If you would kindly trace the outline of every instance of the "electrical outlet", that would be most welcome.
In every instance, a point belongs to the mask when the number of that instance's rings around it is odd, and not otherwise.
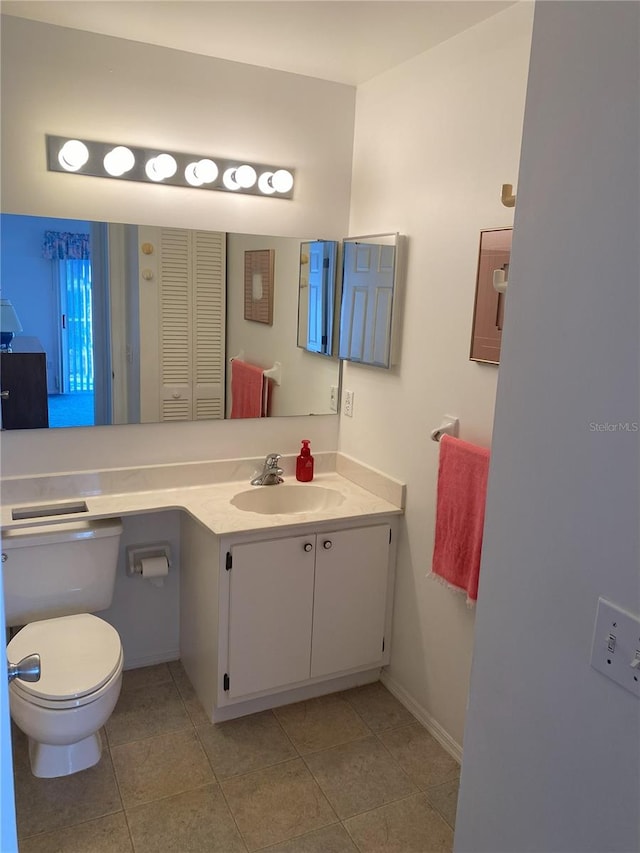
[[[601,597],[598,602],[592,648],[591,666],[640,698],[640,618],[628,612]]]
[[[338,412],[338,386],[332,385],[330,388],[330,400],[329,405],[332,412]]]
[[[349,390],[345,390],[344,401],[344,412],[345,416],[349,417],[353,417],[354,399],[354,392]]]

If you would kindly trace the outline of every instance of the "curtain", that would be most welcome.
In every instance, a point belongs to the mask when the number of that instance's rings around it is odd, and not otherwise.
[[[49,231],[45,231],[43,245],[43,256],[45,259],[58,260],[90,260],[90,235],[87,233],[78,233]]]

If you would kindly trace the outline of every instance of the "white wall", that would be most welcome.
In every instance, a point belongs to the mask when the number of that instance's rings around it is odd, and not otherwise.
[[[129,41],[12,18],[2,17],[2,204],[4,212],[110,221],[304,237],[341,237],[346,232],[350,189],[355,89],[347,86]],[[146,426],[2,434],[3,474],[97,467],[238,455],[257,455],[268,450],[295,451],[311,426],[307,418],[293,427],[283,421],[257,422],[239,430],[235,424],[222,423]],[[46,172],[44,136],[48,133],[151,146],[161,143],[175,150],[223,156],[240,156],[257,161],[288,165],[296,170],[295,198],[291,201],[172,187],[165,187]],[[336,449],[337,417],[312,421],[319,449]]]
[[[180,511],[169,511],[122,517],[123,531],[121,539],[113,601],[109,609],[101,611],[99,615],[115,627],[119,634],[123,648],[125,668],[134,668],[179,658],[179,599],[181,563],[180,556]],[[171,565],[167,577],[163,578],[163,586],[157,586],[151,581],[128,573],[126,550],[128,546],[147,546],[165,542],[170,543]]]
[[[466,606],[464,598],[425,578],[432,556],[438,448],[428,437],[445,413],[460,417],[460,437],[486,446],[490,443],[497,368],[468,361],[480,230],[512,224],[513,213],[500,203],[501,184],[516,183],[529,53],[532,7],[528,4],[507,10],[358,88],[350,233],[354,235],[396,230],[408,236],[408,260],[400,365],[390,371],[345,364],[343,387],[355,391],[353,419],[340,417],[340,449],[408,483],[406,530],[399,543],[396,600],[390,678],[422,711],[422,718],[436,722],[459,746],[462,741],[475,616]]]
[[[604,596],[638,614],[640,610],[638,519],[640,462],[638,433],[596,427],[639,422],[640,161],[640,4],[623,2],[556,2],[537,5],[499,386],[465,750],[455,846],[458,851],[548,851],[631,851],[640,849],[640,702],[589,665],[597,597]]]

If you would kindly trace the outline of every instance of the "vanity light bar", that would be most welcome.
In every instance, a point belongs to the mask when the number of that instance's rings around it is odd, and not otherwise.
[[[292,199],[295,176],[294,170],[278,166],[195,154],[171,152],[164,149],[146,148],[67,137],[46,135],[48,171],[66,172],[90,176],[220,191]]]

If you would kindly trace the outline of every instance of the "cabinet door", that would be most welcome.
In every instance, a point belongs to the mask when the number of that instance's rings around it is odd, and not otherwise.
[[[375,664],[381,660],[385,621],[388,575],[390,526],[386,524],[317,535],[317,544],[311,670],[312,677],[344,671],[368,664]]]
[[[230,570],[229,641],[228,664],[230,698],[254,693],[309,679],[314,573],[315,539],[313,535],[262,542],[238,544],[232,547],[232,566]]]

